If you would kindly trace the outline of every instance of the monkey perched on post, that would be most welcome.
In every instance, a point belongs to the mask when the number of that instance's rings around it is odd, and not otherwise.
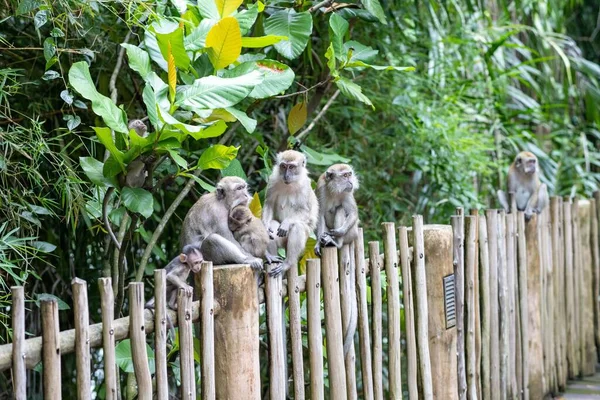
[[[204,194],[191,208],[184,219],[180,242],[182,246],[192,243],[201,243],[200,248],[205,260],[210,261],[217,265],[232,263],[237,264],[248,264],[255,269],[262,269],[263,260],[252,255],[242,248],[240,244],[235,238],[228,224],[229,215],[232,209],[239,205],[248,206],[251,198],[248,192],[246,183],[242,178],[230,176],[222,178],[217,184],[216,190],[211,193]]]
[[[509,169],[507,180],[507,185],[508,193],[514,193],[517,209],[525,212],[525,217],[528,221],[534,213],[539,214],[549,204],[549,198],[546,184],[540,183],[538,172],[538,165],[537,158],[533,153],[523,151],[518,154]],[[507,212],[510,212],[510,207],[508,199],[504,191],[498,189],[497,193],[500,204]]]
[[[292,150],[287,150],[277,155],[275,164],[267,186],[266,197],[262,215],[262,219],[271,237],[276,239],[270,243],[269,253],[277,254],[277,248],[286,247],[286,258],[284,262],[270,271],[270,276],[276,276],[292,267],[296,267],[305,249],[307,239],[316,226],[318,214],[318,201],[312,189],[306,166],[306,157],[302,153]]]
[[[248,207],[240,205],[232,209],[229,215],[228,222],[229,228],[232,232],[235,238],[240,244],[243,249],[257,258],[267,258],[270,262],[272,258],[267,251],[267,247],[270,239],[266,229],[260,219],[256,218]]]

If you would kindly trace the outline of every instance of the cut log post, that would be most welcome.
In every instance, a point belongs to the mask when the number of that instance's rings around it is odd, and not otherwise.
[[[522,365],[521,364],[522,376],[522,382],[523,400],[529,400],[529,329],[528,302],[529,298],[527,281],[528,273],[528,261],[526,233],[526,227],[525,223],[524,212],[521,211],[517,213],[517,234],[518,240],[517,244],[518,256],[518,260],[519,302],[520,307],[519,312],[520,316]]]
[[[371,278],[372,313],[373,345],[373,356],[372,365],[374,385],[374,398],[377,400],[383,400],[383,375],[382,368],[383,364],[382,341],[382,301],[381,274],[382,262],[379,251],[379,242],[369,242],[369,257]]]
[[[554,300],[553,311],[553,325],[555,344],[553,349],[554,355],[556,374],[556,389],[562,389],[564,384],[562,383],[564,374],[562,360],[563,339],[560,334],[564,316],[560,311],[564,291],[561,287],[561,283],[564,283],[560,276],[561,260],[561,248],[563,244],[560,238],[562,222],[560,218],[560,198],[553,196],[550,200],[551,245],[553,269],[552,274],[552,296]]]
[[[414,309],[413,282],[411,271],[408,236],[408,231],[407,227],[403,226],[398,229],[400,252],[400,260],[402,272],[402,276],[405,324],[406,328],[407,366],[408,377],[407,382],[408,386],[409,400],[418,400],[418,383],[416,331]]]
[[[343,341],[345,346],[346,337],[349,331],[354,329],[356,325],[352,326],[353,322],[357,322],[357,315],[352,315],[357,309],[356,286],[356,278],[354,261],[353,256],[354,251],[353,244],[346,244],[338,251],[339,269],[340,303],[341,307],[342,325]],[[356,356],[354,342],[354,334],[352,334],[350,347],[344,357],[347,389],[346,389],[348,400],[357,400],[356,377]]]
[[[517,290],[518,285],[516,281],[516,223],[515,213],[506,214],[506,229],[505,233],[506,241],[506,265],[507,287],[508,306],[509,352],[508,362],[509,370],[508,384],[510,389],[511,398],[519,397],[519,389],[517,383],[517,351],[516,332],[518,324],[516,317],[517,313],[515,309]]]
[[[330,394],[330,399],[338,399],[342,400],[347,399],[345,366],[344,362],[341,311],[339,288],[338,264],[337,249],[334,247],[326,247],[322,249],[322,275],[324,298],[327,354],[329,376]]]
[[[582,264],[581,257],[579,231],[579,200],[574,197],[572,204],[571,216],[572,220],[573,250],[573,276],[574,300],[573,306],[574,312],[574,316],[573,320],[574,326],[574,355],[576,367],[576,376],[580,376],[582,365],[582,344],[581,321],[581,304],[580,300],[581,290],[581,266]]]
[[[394,223],[383,223],[384,257],[384,262],[386,271],[387,281],[388,331],[388,345],[389,350],[388,354],[389,366],[388,364],[390,398],[394,399],[398,399],[402,398],[401,358],[401,336],[400,313],[400,294],[398,276],[398,257],[397,252],[395,227]]]
[[[479,263],[480,268],[479,272],[480,284],[481,308],[480,312],[481,326],[481,367],[482,395],[482,400],[487,400],[491,399],[491,357],[490,340],[491,336],[490,331],[490,316],[491,312],[490,307],[490,265],[487,220],[482,214],[479,218],[479,248],[480,252]]]
[[[214,311],[214,281],[213,266],[212,262],[204,262],[201,267],[200,273],[195,275],[195,282],[196,290],[200,295],[200,314],[201,324],[200,329],[201,351],[201,380],[202,400],[213,400],[216,398],[215,367]]]
[[[481,348],[482,344],[481,331],[481,304],[479,268],[480,263],[479,250],[480,245],[479,240],[479,233],[480,229],[479,224],[479,213],[478,209],[470,209],[470,215],[475,217],[476,234],[477,246],[475,250],[475,269],[474,276],[475,312],[475,342],[476,364],[475,378],[476,382],[476,393],[477,399],[482,399],[481,374]]]
[[[51,400],[61,399],[61,353],[59,337],[59,333],[58,304],[56,300],[41,300],[42,331],[43,351],[43,387],[44,399]]]
[[[214,307],[218,312],[214,313],[214,346],[216,399],[228,400],[239,399],[242,394],[244,399],[257,400],[261,399],[259,341],[259,307],[255,272],[247,265],[226,265],[213,268]],[[267,293],[267,312],[270,313],[274,307],[280,312],[274,316],[268,313],[269,335],[269,351],[271,359],[279,363],[272,366],[283,369],[283,345],[281,337],[282,322],[281,307],[281,277],[275,278],[266,277]],[[277,378],[281,380],[270,380],[271,398],[284,399],[285,393],[282,378]],[[274,344],[274,333],[280,341]],[[273,397],[275,387],[278,397]],[[203,279],[208,278],[202,274]]]
[[[319,259],[308,259],[306,274],[307,282],[306,286],[307,290],[307,312],[308,334],[308,340],[310,364],[311,399],[316,400],[324,400],[324,390],[323,373],[324,369],[323,360],[323,345],[321,323],[321,267]]]
[[[146,334],[144,320],[144,284],[140,282],[131,282],[129,286],[130,327],[131,349],[133,365],[138,388],[138,399],[143,400],[152,400],[152,384],[146,347]]]
[[[113,326],[114,310],[114,296],[112,288],[111,278],[100,278],[98,281],[101,299],[102,321],[102,338],[104,362],[104,377],[106,397],[107,400],[113,400],[117,399],[116,359],[115,358],[115,331]]]
[[[269,390],[271,400],[281,400],[286,398],[286,362],[284,336],[282,322],[283,318],[282,301],[283,297],[282,282],[282,278],[280,274],[278,277],[266,277],[266,302],[269,339]],[[219,393],[216,394],[220,398]]]
[[[363,399],[368,400],[373,400],[373,378],[371,361],[372,359],[368,316],[367,285],[366,275],[367,275],[364,245],[363,229],[359,227],[357,240],[355,242],[355,254],[354,254],[356,270],[356,277],[358,308],[358,326],[359,334],[360,354],[363,388]]]
[[[300,300],[300,293],[298,281],[298,267],[295,265],[288,270],[287,277],[289,316],[290,333],[292,364],[292,370],[294,389],[294,398],[301,399],[305,397],[304,388],[304,371],[302,347],[301,319]]]
[[[79,278],[73,278],[72,283],[73,301],[74,309],[76,334],[75,341],[76,367],[77,375],[77,393],[78,399],[87,400],[91,399],[91,374],[90,370],[91,366],[90,362],[91,360],[89,341],[89,323],[87,287],[87,283]]]
[[[489,263],[490,311],[490,365],[491,381],[490,394],[492,400],[500,400],[500,358],[499,335],[500,331],[499,322],[499,304],[498,281],[498,217],[497,210],[487,210],[486,214],[488,234]]]
[[[567,330],[566,335],[567,345],[568,377],[573,380],[578,374],[578,365],[575,358],[575,339],[574,298],[575,294],[574,290],[573,269],[573,230],[571,214],[572,209],[572,205],[569,198],[565,196],[563,204],[564,231],[565,273],[566,309],[566,322]]]
[[[155,363],[156,395],[158,399],[168,398],[167,356],[167,317],[166,294],[166,270],[157,268],[154,272],[154,296],[155,302],[154,306],[155,318],[154,325],[155,343]]]
[[[181,390],[182,394],[182,399],[188,400],[192,400],[196,399],[196,384],[194,362],[194,352],[192,326],[191,304],[192,302],[192,292],[185,290],[187,289],[178,288],[177,306],[179,329],[180,351]]]
[[[26,376],[26,369],[24,357],[25,327],[25,305],[24,288],[20,286],[11,287],[12,299],[12,318],[13,340],[12,368],[13,380],[13,392],[15,400],[25,400],[27,383]]]
[[[458,399],[465,400],[467,396],[466,359],[465,353],[464,314],[463,312],[465,304],[464,289],[465,276],[464,263],[464,237],[465,233],[464,224],[464,216],[462,209],[458,209],[459,215],[452,216],[451,219],[453,234],[453,268],[455,284],[457,347],[457,359]]]
[[[593,193],[594,201],[592,204],[592,246],[594,261],[594,276],[593,291],[594,299],[593,297],[594,309],[594,330],[596,347],[599,352],[600,350],[600,241],[599,236],[600,214],[600,190]]]
[[[499,334],[500,375],[500,399],[512,398],[512,394],[509,390],[510,388],[509,381],[510,373],[509,356],[510,348],[509,341],[510,337],[509,330],[509,321],[510,315],[508,293],[506,243],[506,228],[505,230],[506,215],[504,210],[500,210],[498,214],[498,225],[497,223],[498,234],[497,238],[498,242],[498,262],[497,266],[498,272],[498,284],[499,324],[500,329]]]
[[[477,217],[473,216],[465,216],[465,231],[466,235],[465,240],[465,305],[465,314],[466,338],[465,342],[466,358],[467,398],[474,400],[478,399],[477,392],[477,361],[475,331],[476,321],[476,302],[479,298],[475,296],[475,271],[477,267],[477,259],[476,254],[478,249],[477,232]]]

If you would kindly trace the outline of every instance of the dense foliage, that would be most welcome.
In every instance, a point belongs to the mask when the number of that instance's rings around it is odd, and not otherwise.
[[[10,285],[24,284],[32,301],[45,292],[70,302],[70,281],[75,275],[93,283],[100,276],[113,276],[120,311],[126,282],[143,279],[178,251],[179,226],[190,205],[223,175],[246,176],[260,201],[274,153],[293,146],[307,152],[314,179],[332,162],[350,161],[362,178],[358,200],[367,239],[378,239],[381,221],[407,222],[412,213],[423,213],[427,222],[446,223],[454,208],[496,206],[492,194],[502,184],[508,164],[520,148],[538,155],[551,194],[589,196],[598,186],[600,107],[600,29],[597,23],[600,7],[594,0],[385,1],[369,0],[345,3],[298,1],[144,1],[105,2],[74,0],[8,0],[0,10],[0,324],[6,327]],[[127,187],[122,176],[139,160],[149,166],[148,177],[139,187]],[[146,138],[127,128],[128,120],[143,117],[149,129]],[[103,202],[120,244],[120,252],[109,238],[102,214]],[[33,302],[27,330],[35,335],[41,331]],[[90,289],[92,319],[99,317],[97,292]],[[61,328],[73,326],[69,310],[61,312]],[[9,376],[0,377],[0,393],[10,391]],[[2,342],[10,341],[9,329],[0,329]]]

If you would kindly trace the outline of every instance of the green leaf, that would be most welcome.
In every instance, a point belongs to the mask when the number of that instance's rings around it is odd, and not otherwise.
[[[248,9],[237,12],[231,15],[237,19],[239,24],[242,35],[246,35],[250,30],[254,24],[257,18],[259,11],[258,3],[256,3],[251,5]]]
[[[237,159],[233,159],[228,166],[221,171],[221,175],[224,176],[234,176],[239,177],[245,180],[247,180],[247,176],[239,160]]]
[[[152,61],[154,61],[159,67],[165,71],[167,71],[167,63],[160,50],[156,36],[156,34],[150,30],[146,30],[144,34],[144,45]]]
[[[125,48],[127,52],[128,62],[129,60],[129,66],[141,76],[145,80],[151,71],[150,58],[147,52],[143,50],[136,46],[126,43],[122,43],[121,46]]]
[[[361,67],[370,68],[379,71],[387,71],[408,72],[416,70],[414,67],[404,67],[386,66],[382,66],[372,65],[365,63],[361,61],[354,61],[346,64],[346,68]]]
[[[171,157],[175,162],[178,165],[183,169],[187,169],[188,168],[188,164],[186,160],[181,157],[177,152],[176,150],[170,149],[168,151]]]
[[[346,55],[349,51],[353,51],[349,62],[358,61],[362,61],[368,63],[372,61],[377,55],[379,51],[355,41],[349,41],[343,44],[343,51]]]
[[[70,308],[67,303],[63,301],[63,300],[52,294],[46,293],[41,293],[36,295],[36,299],[35,302],[38,307],[41,307],[41,302],[43,301],[54,300],[57,302],[58,308],[60,310],[69,310]]]
[[[187,36],[184,39],[184,46],[187,51],[196,51],[204,49],[207,35],[210,30],[216,23],[216,21],[208,19],[203,19],[199,25]]]
[[[167,33],[156,32],[156,36],[159,48],[164,59],[169,60],[169,48],[174,59],[176,67],[185,71],[187,71],[190,65],[190,59],[187,54],[185,49],[183,37],[183,29],[178,27],[174,31]]]
[[[128,132],[125,115],[123,111],[114,104],[111,99],[99,93],[96,89],[90,76],[88,64],[83,60],[72,65],[69,71],[69,82],[73,88],[85,98],[91,101],[93,111],[103,119],[107,126],[118,132],[124,133]]]
[[[116,363],[124,372],[129,373],[134,373],[134,369],[132,357],[131,346],[130,339],[125,339],[118,343],[115,349],[115,359]],[[152,375],[155,371],[155,357],[154,352],[150,346],[146,343],[146,348],[148,359],[150,372]]]
[[[118,186],[115,178],[108,178],[104,177],[103,172],[104,163],[101,162],[92,157],[80,157],[80,165],[86,175],[90,181],[96,185],[103,187],[107,186],[110,187],[114,187]]]
[[[154,202],[152,194],[146,190],[142,188],[136,188],[124,187],[122,193],[122,199],[124,204],[126,208],[132,212],[138,213],[147,218],[151,216],[154,210],[153,207]]]
[[[345,7],[338,10],[335,12],[347,20],[354,18],[358,18],[364,21],[373,23],[380,21],[374,15],[364,9],[356,8]]]
[[[294,135],[306,122],[307,116],[307,108],[305,102],[300,102],[293,107],[290,111],[287,121],[288,128],[290,135]]]
[[[279,54],[291,60],[299,56],[304,50],[307,44],[313,28],[312,15],[308,12],[295,13],[295,10],[290,8],[276,12],[264,21],[264,27],[265,33],[269,35],[284,36],[288,37],[288,41],[282,41],[274,45]]]
[[[221,17],[217,8],[216,4],[214,0],[200,0],[196,3],[198,4],[198,9],[202,17],[218,21],[222,18]]]
[[[220,170],[226,168],[229,164],[237,155],[238,151],[238,147],[216,144],[205,150],[202,154],[198,162],[198,167],[203,170],[212,169]]]
[[[197,109],[213,109],[230,107],[238,103],[249,95],[252,90],[263,81],[262,73],[256,71],[234,78],[223,78],[215,76],[204,77],[195,81],[193,85],[185,87],[177,93],[175,104],[196,112]]]
[[[250,117],[244,112],[231,107],[225,109],[238,120],[246,130],[249,133],[253,133],[256,128],[257,124],[256,120]]]
[[[227,128],[227,124],[221,120],[210,126],[206,127],[202,130],[197,133],[190,133],[191,136],[196,140],[210,138],[219,137],[225,132]]]
[[[215,187],[193,174],[186,173],[182,173],[181,176],[192,179],[199,184],[202,188],[208,192],[213,192],[215,189]]]
[[[312,165],[329,166],[336,163],[350,163],[351,160],[340,155],[336,154],[321,153],[314,150],[302,144],[301,149],[307,156],[307,163]]]
[[[343,45],[344,37],[348,31],[349,23],[343,18],[336,13],[332,13],[329,20],[330,34],[331,42],[336,55],[340,60],[345,59],[342,56],[346,54],[343,50]]]
[[[330,71],[330,74],[335,78],[339,77],[339,72],[337,69],[337,67],[335,53],[333,46],[334,45],[330,43],[327,50],[325,54],[325,56],[327,60],[327,65]]]
[[[243,63],[231,70],[226,71],[222,76],[227,78],[238,77],[253,71],[259,71],[263,77],[262,83],[254,88],[249,95],[249,97],[258,99],[267,98],[283,92],[289,88],[294,81],[295,75],[292,69],[288,66],[273,60],[263,60],[259,61],[252,61]]]
[[[232,17],[225,17],[215,25],[211,29],[207,35],[205,44],[208,49],[208,56],[215,69],[221,69],[235,62],[241,53],[242,43],[242,38],[238,23],[236,19]]]
[[[38,251],[45,253],[49,253],[53,252],[56,248],[56,245],[43,241],[32,241],[30,245]]]
[[[349,98],[357,100],[369,105],[374,109],[373,105],[369,98],[364,95],[360,86],[348,79],[341,76],[335,83],[340,90],[342,94]]]
[[[112,137],[111,130],[105,127],[91,127],[94,129],[99,140],[121,166],[123,170],[124,153],[117,149]]]
[[[277,43],[283,40],[288,40],[288,38],[284,36],[266,35],[268,36],[252,37],[242,37],[242,47],[249,48],[260,48],[272,45]]]
[[[43,51],[44,57],[46,61],[50,61],[54,56],[56,52],[56,48],[55,41],[54,39],[49,37],[44,40],[43,47]]]
[[[383,24],[387,24],[387,21],[383,10],[379,1],[380,0],[361,0],[361,2],[366,10],[374,16]]]

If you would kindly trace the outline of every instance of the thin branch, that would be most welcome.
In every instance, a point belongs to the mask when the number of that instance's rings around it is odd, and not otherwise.
[[[317,122],[321,119],[340,93],[339,88],[331,97],[317,115],[305,129],[295,137],[298,141],[302,140],[315,126]]]
[[[333,2],[333,0],[325,0],[313,5],[310,9],[309,7],[308,12],[312,12],[311,13],[323,7],[330,6]]]
[[[0,47],[0,51],[42,51],[45,49],[38,47]],[[55,50],[58,52],[77,54],[87,54],[92,50],[63,49],[65,48],[56,48]],[[98,53],[98,51],[91,51],[94,53]]]
[[[155,246],[167,223],[179,205],[187,195],[194,185],[195,180],[190,177],[186,185],[175,199],[163,216],[159,224],[153,234],[147,246],[146,247],[140,263],[136,272],[135,281],[139,282],[142,280],[144,272],[153,248]],[[199,169],[192,174],[195,176],[199,176],[202,171]]]
[[[300,91],[288,94],[276,96],[274,96],[275,98],[280,99],[291,97],[307,93],[321,86],[323,86],[330,82],[330,78],[326,79],[326,80],[319,82],[316,84],[310,87]]]
[[[129,244],[132,239],[133,233],[135,230],[139,216],[135,213],[131,218],[131,223],[128,231],[126,237],[122,240],[121,244],[121,248],[119,252],[118,267],[119,278],[117,295],[115,302],[116,304],[114,312],[115,312],[115,318],[119,317],[123,304],[124,300],[125,276],[124,268],[125,264],[125,253]]]

